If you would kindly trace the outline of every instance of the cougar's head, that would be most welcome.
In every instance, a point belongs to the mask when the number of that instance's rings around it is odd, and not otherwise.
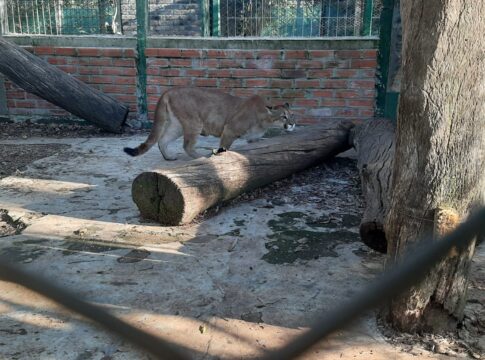
[[[296,124],[293,113],[290,111],[290,107],[288,103],[283,104],[285,105],[279,105],[272,107],[267,105],[268,112],[270,113],[274,123],[281,123],[285,130],[291,131],[295,128]]]

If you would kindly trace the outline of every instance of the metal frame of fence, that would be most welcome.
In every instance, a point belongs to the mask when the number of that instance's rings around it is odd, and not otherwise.
[[[454,246],[459,250],[465,249],[473,239],[485,233],[485,208],[482,208],[451,233],[439,241],[423,241],[421,246],[406,254],[402,262],[387,271],[367,287],[359,294],[346,303],[322,316],[311,326],[309,330],[278,350],[269,351],[260,358],[267,360],[282,360],[293,359],[307,351],[314,345],[335,331],[344,327],[368,310],[387,302],[405,291],[414,285],[419,283],[434,266],[446,256]],[[55,301],[70,310],[82,315],[107,329],[111,332],[119,335],[159,359],[181,360],[188,359],[188,349],[172,344],[169,340],[160,338],[139,329],[121,320],[99,307],[79,299],[77,295],[52,284],[51,280],[44,279],[39,276],[27,273],[11,263],[5,258],[0,258],[0,279],[16,283],[47,297]]]

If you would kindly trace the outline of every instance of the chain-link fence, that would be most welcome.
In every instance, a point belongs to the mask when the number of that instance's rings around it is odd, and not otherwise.
[[[119,10],[115,0],[6,0],[4,12],[6,14],[6,18],[3,23],[5,33],[14,34],[70,35],[95,34],[111,34],[119,32],[119,21],[117,21]]]
[[[330,37],[378,35],[379,23],[379,17],[382,6],[381,0],[234,0],[213,0],[211,5],[213,23],[219,18],[220,28],[214,30],[224,37],[241,36],[298,37]]]
[[[371,36],[378,35],[380,13],[382,6],[382,0],[148,0],[149,34],[167,36],[196,36],[200,34],[217,37],[313,37]],[[4,0],[3,11],[5,18],[2,22],[4,33],[17,34],[70,35],[122,33],[121,20],[123,20],[123,33],[134,34],[136,27],[136,0]]]

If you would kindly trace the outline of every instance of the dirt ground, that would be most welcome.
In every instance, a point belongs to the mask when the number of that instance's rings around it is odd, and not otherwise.
[[[365,277],[373,276],[381,270],[385,257],[359,244],[358,237],[354,229],[358,226],[363,204],[360,195],[360,183],[354,159],[350,157],[338,157],[312,169],[244,195],[220,208],[211,209],[197,219],[196,223],[203,223],[208,219],[224,219],[227,214],[243,204],[242,216],[234,220],[228,232],[222,235],[204,236],[199,240],[203,243],[230,239],[229,248],[243,245],[243,237],[251,236],[251,232],[243,226],[247,225],[247,213],[251,207],[254,214],[262,210],[275,212],[274,219],[267,222],[271,233],[266,239],[263,259],[267,264],[308,266],[319,259],[339,259],[341,246],[351,243],[352,255],[362,259],[369,272]],[[445,355],[449,358],[480,358],[484,357],[485,337],[485,268],[483,251],[477,251],[480,255],[474,260],[468,298],[463,325],[455,334],[448,334],[444,336],[397,334],[381,323],[377,324],[380,333],[390,345],[400,352],[419,357],[425,353]],[[6,124],[0,122],[0,179],[12,176],[25,177],[24,173],[29,165],[42,169],[42,165],[33,162],[56,155],[68,155],[72,147],[69,142],[61,143],[53,139],[112,137],[126,137],[127,133],[119,136],[105,133],[94,127],[83,125],[47,125],[27,123]],[[30,224],[25,218],[11,215],[8,208],[0,203],[0,239],[17,239]],[[270,304],[264,311],[248,311],[238,315],[241,320],[259,323],[277,316]],[[10,247],[6,247],[1,251],[17,257],[20,262],[29,263],[45,253],[25,253],[18,249],[12,252]],[[336,238],[323,245],[319,240],[320,229],[336,228],[330,233]],[[71,243],[63,250],[82,251],[99,251],[94,246]],[[137,249],[129,256],[143,259],[150,255],[150,250]],[[200,246],[196,240],[191,246],[187,245],[187,254]],[[8,352],[14,358],[26,358],[22,352]],[[79,228],[72,236],[82,237],[84,228]],[[42,144],[29,142],[32,138],[43,138]],[[79,358],[95,358],[93,354],[81,354]],[[1,332],[12,331],[12,336],[20,334],[2,327]],[[5,345],[0,336],[0,355]],[[36,212],[43,214],[44,208],[40,205]],[[312,208],[312,212],[305,212],[300,209]],[[209,229],[217,229],[215,225],[207,225]],[[101,251],[119,250],[115,247]],[[117,262],[124,262],[122,255]],[[223,292],[229,291],[222,284]],[[280,326],[277,320],[271,323]],[[299,230],[295,234],[295,225]],[[7,187],[12,185],[6,181]],[[306,226],[298,228],[302,223]]]

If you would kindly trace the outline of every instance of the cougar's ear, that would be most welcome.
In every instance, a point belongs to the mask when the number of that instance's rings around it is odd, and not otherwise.
[[[288,102],[287,101],[284,105],[285,108],[288,109],[290,108],[290,106]]]
[[[266,106],[267,112],[270,114],[272,114],[273,107],[271,106]]]

